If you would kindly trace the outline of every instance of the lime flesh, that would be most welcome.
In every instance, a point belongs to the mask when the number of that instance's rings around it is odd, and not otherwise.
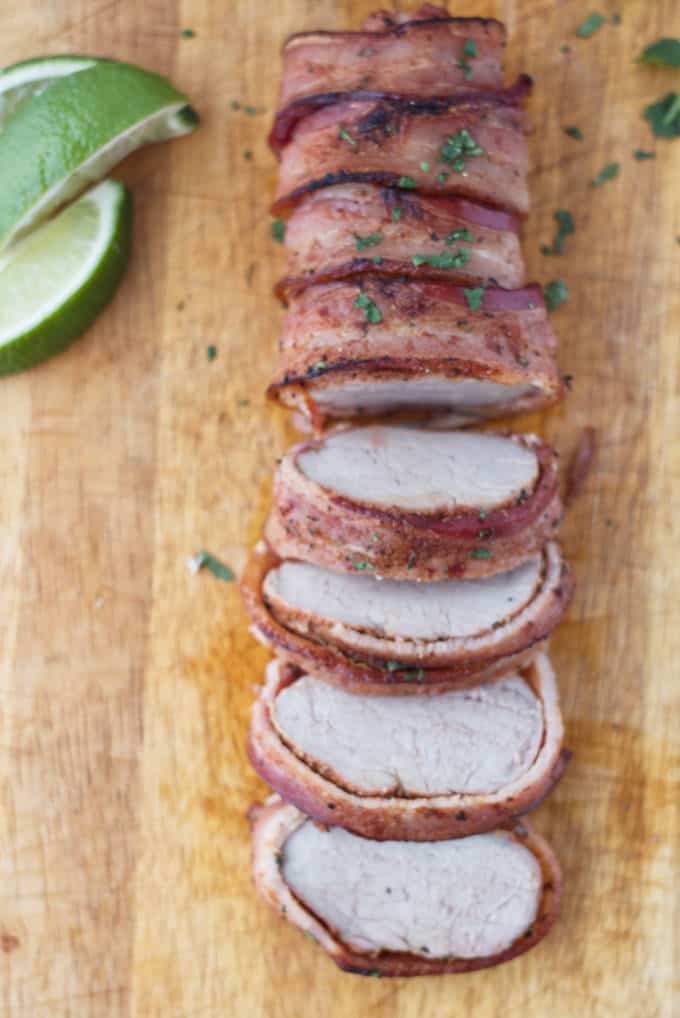
[[[49,57],[26,60],[0,70],[0,130],[2,130],[3,122],[25,102],[46,88],[54,79],[90,68],[98,61],[94,58],[78,55],[58,55]]]
[[[0,254],[0,376],[16,373],[37,364],[63,349],[81,335],[112,297],[128,262],[131,241],[132,207],[129,192],[121,183],[108,179],[92,189],[48,222]]]

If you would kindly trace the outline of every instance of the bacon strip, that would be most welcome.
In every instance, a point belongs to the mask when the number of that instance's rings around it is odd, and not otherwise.
[[[389,976],[408,976],[456,973],[489,967],[509,960],[529,950],[549,932],[558,916],[561,895],[562,879],[558,862],[550,846],[524,822],[516,822],[504,828],[533,854],[540,865],[542,880],[540,901],[536,918],[526,933],[507,948],[495,956],[467,958],[429,958],[404,952],[360,953],[343,942],[320,917],[311,912],[291,890],[283,877],[282,866],[287,839],[309,819],[299,810],[276,797],[267,806],[250,808],[253,844],[253,876],[258,893],[274,910],[317,942],[341,969],[358,974]]]
[[[364,184],[346,184],[311,192],[294,210],[287,224],[285,242],[289,257],[286,276],[277,286],[277,295],[285,300],[310,284],[357,276],[367,271],[418,278],[439,278],[454,282],[473,283],[493,281],[504,288],[515,289],[524,283],[524,266],[519,240],[519,222],[516,216],[456,198],[419,195],[392,188],[381,188]]]
[[[471,87],[490,90],[502,88],[505,29],[501,23],[492,19],[451,17],[444,9],[427,6],[403,19],[388,15],[374,15],[361,32],[307,32],[291,36],[284,45],[280,108],[302,98],[321,93],[354,91],[359,88],[386,91],[402,90],[420,96],[451,94],[458,90],[469,91]],[[465,44],[477,51],[473,57],[464,51]]]
[[[488,287],[478,310],[472,311],[463,288],[442,283],[384,279],[366,275],[360,284],[337,282],[313,286],[292,299],[283,327],[279,365],[267,393],[285,404],[309,412],[309,400],[327,416],[348,416],[417,407],[430,413],[442,409],[456,410],[466,419],[495,416],[554,403],[563,395],[563,384],[552,356],[556,343],[539,286],[512,291]]]
[[[353,181],[370,182],[445,195],[458,195],[521,214],[528,212],[526,122],[519,103],[531,80],[522,78],[513,89],[492,95],[466,94],[450,98],[415,99],[401,95],[362,92],[316,97],[293,106],[278,117],[269,140],[282,157],[273,213],[287,213],[304,194],[322,187]],[[460,160],[450,139],[458,138],[466,130],[472,150]]]

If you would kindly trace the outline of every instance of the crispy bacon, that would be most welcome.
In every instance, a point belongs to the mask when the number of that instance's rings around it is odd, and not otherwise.
[[[276,215],[287,212],[307,192],[339,183],[363,181],[445,195],[458,195],[521,214],[528,212],[526,121],[519,104],[529,85],[530,79],[521,79],[511,90],[487,95],[469,93],[449,98],[415,99],[399,94],[362,92],[317,97],[294,104],[278,117],[269,140],[281,155],[280,172],[273,211]],[[465,139],[469,152],[458,155],[457,142]]]
[[[392,188],[381,188],[365,184],[345,184],[316,191],[303,198],[288,220],[285,241],[289,257],[286,277],[277,285],[277,292],[284,300],[310,284],[361,275],[368,270],[387,275],[401,275],[416,278],[437,278],[466,283],[494,280],[500,286],[513,289],[524,283],[524,266],[519,240],[519,222],[516,216],[457,198],[419,195]]]
[[[321,93],[354,91],[369,88],[382,91],[402,90],[418,96],[447,95],[472,88],[498,90],[503,86],[503,53],[505,45],[505,29],[501,23],[492,19],[451,17],[444,9],[425,5],[419,11],[408,15],[378,12],[369,19],[360,32],[307,32],[291,36],[284,45],[280,103],[279,109],[299,99]]]
[[[488,417],[551,404],[562,396],[563,384],[552,356],[556,343],[539,286],[510,291],[492,287],[485,290],[478,310],[469,308],[469,296],[462,287],[442,283],[379,278],[366,275],[360,283],[336,282],[313,286],[292,299],[283,327],[279,365],[268,393],[285,404],[307,411],[310,399],[322,413],[332,417],[414,408],[430,413],[446,409],[458,411],[464,418]]]

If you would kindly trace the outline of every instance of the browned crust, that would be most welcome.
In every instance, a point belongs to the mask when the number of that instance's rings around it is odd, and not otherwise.
[[[354,562],[367,563],[375,574],[392,579],[429,580],[447,577],[474,578],[509,570],[533,556],[555,535],[563,513],[558,489],[557,454],[546,444],[529,435],[508,435],[509,439],[535,452],[540,467],[535,487],[514,500],[484,513],[482,519],[478,509],[468,508],[435,512],[412,512],[351,500],[315,483],[303,473],[298,464],[301,454],[324,445],[324,437],[303,441],[289,450],[276,471],[272,510],[265,528],[265,538],[274,552],[282,558],[294,558],[346,572],[354,572]],[[489,558],[472,557],[481,547],[492,554]]]
[[[481,642],[474,648],[467,646],[448,661],[439,660],[435,667],[422,655],[417,662],[399,662],[357,653],[350,655],[340,647],[288,629],[276,619],[263,597],[263,582],[266,575],[281,560],[261,541],[253,551],[241,584],[242,598],[253,623],[255,635],[274,650],[278,657],[330,682],[365,692],[417,692],[432,686],[440,688],[467,688],[478,684],[514,667],[520,667],[528,661],[539,643],[545,640],[565,612],[573,591],[573,580],[564,562],[558,584],[546,591],[545,610],[539,619],[528,613],[524,622],[512,624],[506,637],[498,630],[487,643]]]
[[[557,858],[548,843],[525,822],[514,822],[503,827],[532,852],[539,863],[543,878],[542,891],[537,917],[530,928],[508,948],[496,955],[470,959],[452,958],[430,959],[402,952],[385,951],[361,954],[342,942],[337,935],[295,897],[284,880],[277,860],[287,839],[305,818],[299,811],[276,798],[265,807],[251,810],[254,882],[259,893],[269,905],[319,943],[342,970],[361,975],[396,977],[461,973],[498,965],[526,952],[547,935],[558,917],[562,890],[562,874]]]
[[[555,786],[565,770],[570,754],[562,748],[563,727],[552,668],[544,655],[539,655],[521,672],[543,704],[545,724],[543,743],[537,759],[524,777],[507,788],[493,794],[464,794],[432,797],[362,796],[343,787],[317,770],[293,751],[281,737],[272,720],[273,705],[278,693],[303,673],[290,665],[270,665],[268,682],[254,705],[248,745],[249,758],[255,770],[280,796],[322,824],[342,827],[362,836],[378,840],[432,841],[463,837],[495,829],[509,820],[535,808]]]

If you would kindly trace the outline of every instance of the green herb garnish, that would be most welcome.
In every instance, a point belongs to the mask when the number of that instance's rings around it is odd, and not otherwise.
[[[646,107],[643,114],[644,118],[650,123],[653,134],[658,137],[671,138],[680,136],[680,93],[668,93],[665,97],[657,102]]]
[[[445,269],[450,269],[462,267],[470,260],[471,252],[469,249],[460,249],[455,253],[448,251],[433,255],[415,255],[411,257],[412,264],[416,267],[426,264],[434,268]]]
[[[583,140],[583,134],[579,127],[575,126],[568,126],[563,129],[565,134],[572,138],[576,140]]]
[[[378,232],[374,234],[363,236],[354,233],[355,241],[355,246],[357,250],[362,250],[379,245],[383,241],[384,237],[383,233]]]
[[[248,160],[252,160],[253,156],[253,152],[250,150],[244,150],[243,155],[244,159]]]
[[[231,568],[222,562],[210,553],[202,549],[191,561],[193,571],[197,572],[207,568],[216,578],[228,582],[235,580],[235,575]]]
[[[436,183],[441,184],[445,183],[448,178],[450,174],[444,171],[442,171],[436,175],[435,179]]]
[[[591,181],[591,186],[596,187],[609,180],[616,178],[619,173],[620,167],[620,163],[608,163]]]
[[[558,229],[552,247],[542,246],[540,251],[544,254],[554,254],[561,255],[563,252],[564,239],[575,232],[575,227],[572,215],[568,210],[556,210],[554,217],[558,225]]]
[[[271,224],[271,233],[272,237],[276,242],[281,243],[284,241],[286,232],[286,224],[284,220],[276,219]]]
[[[582,38],[588,38],[598,31],[606,21],[605,17],[598,13],[592,13],[581,23],[576,30],[576,34]]]
[[[478,515],[480,520],[482,520],[482,521],[486,519],[487,514],[485,510],[480,510]]]
[[[471,310],[475,311],[480,309],[485,291],[486,287],[484,285],[476,288],[464,288],[464,293],[467,303]]]
[[[544,297],[548,310],[554,310],[562,304],[566,302],[569,294],[567,284],[561,279],[551,281],[547,284],[544,290]]]
[[[465,56],[474,57],[478,55],[478,51],[475,43],[473,39],[467,38],[464,44],[463,48],[463,52]]]
[[[196,34],[194,30],[190,28],[182,29],[180,34],[182,38],[194,38]]]
[[[377,255],[373,256],[372,257],[372,262],[377,265],[381,264],[383,260],[381,256]]]
[[[459,240],[463,240],[470,243],[474,240],[471,233],[467,228],[452,230],[446,237],[445,242],[448,246]]]
[[[455,172],[462,172],[465,165],[465,159],[472,156],[479,156],[485,154],[484,151],[465,128],[457,133],[448,137],[442,146],[439,153],[441,161],[451,164]]]
[[[637,63],[660,66],[675,67],[680,67],[680,39],[674,38],[662,38],[646,47],[637,58]]]
[[[382,314],[377,304],[364,293],[362,291],[358,296],[353,305],[364,310],[366,321],[372,324],[376,324],[382,321]]]
[[[424,161],[420,163],[420,170],[425,173],[429,172],[430,168],[430,166],[429,162]]]
[[[467,58],[479,55],[474,40],[467,38],[463,47],[463,57],[457,61],[457,65],[463,72],[465,80],[469,80],[473,76],[473,69]]]
[[[399,207],[394,207],[391,213],[391,217],[392,221],[396,223],[401,220],[402,213],[402,209]]]
[[[340,139],[345,141],[352,146],[355,147],[357,146],[357,142],[347,130],[344,126],[340,125],[338,132],[338,136]]]
[[[363,561],[355,561],[351,563],[355,570],[360,571],[366,570],[374,568],[371,563]]]
[[[471,558],[481,560],[487,560],[491,558],[492,554],[490,550],[486,548],[477,548],[472,551],[470,555]]]
[[[266,111],[264,107],[259,108],[251,104],[243,105],[243,109],[246,114],[253,116]]]
[[[217,347],[213,345],[209,345],[206,350],[206,353],[208,361],[213,361],[217,358],[218,354]]]
[[[397,182],[397,187],[404,189],[411,189],[416,188],[417,184],[415,180],[411,177],[407,176],[401,176]]]
[[[656,158],[656,154],[654,151],[650,151],[637,149],[633,151],[633,156],[636,160],[641,161],[648,160]]]
[[[231,108],[236,111],[240,109],[241,107],[240,101],[234,98],[231,102]]]

